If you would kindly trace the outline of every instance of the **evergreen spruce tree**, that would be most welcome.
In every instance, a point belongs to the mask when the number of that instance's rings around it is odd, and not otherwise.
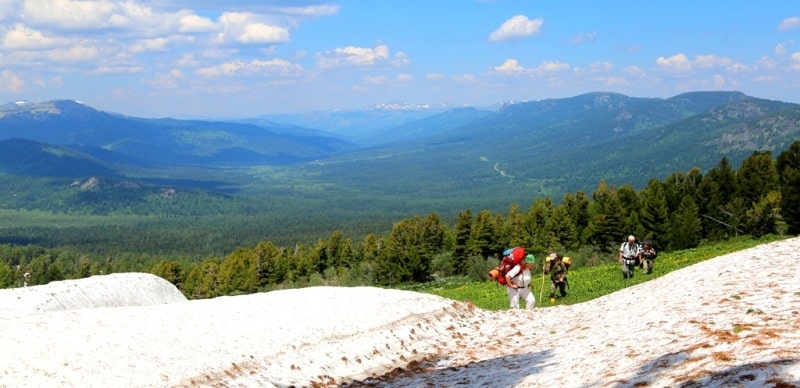
[[[461,274],[466,274],[469,255],[469,249],[468,245],[472,227],[472,217],[470,208],[458,213],[455,229],[455,235],[453,253],[453,258],[455,266],[455,272]]]
[[[278,285],[285,281],[289,275],[289,260],[282,254],[282,250],[277,247],[271,242],[263,241],[258,243],[254,249],[254,253],[257,260],[257,269],[260,280],[260,286]]]
[[[574,195],[570,193],[566,193],[563,198],[561,204],[565,206],[574,225],[576,230],[576,236],[580,245],[586,242],[585,230],[589,223],[589,215],[588,208],[590,202],[586,195],[583,191],[579,190]]]
[[[575,226],[566,207],[561,205],[554,208],[546,223],[545,230],[548,236],[553,236],[553,241],[551,244],[551,251],[562,251],[565,249],[577,249],[579,242],[577,235]]]
[[[675,250],[693,248],[699,244],[702,230],[698,214],[698,210],[694,201],[690,195],[683,196],[683,198],[677,210],[671,220],[669,247]]]
[[[542,252],[551,250],[549,246],[552,241],[552,236],[547,233],[546,228],[546,223],[549,218],[553,208],[552,202],[549,197],[546,198],[537,198],[533,201],[524,218],[524,227],[529,243],[525,246],[529,251],[536,252]]]
[[[162,259],[154,265],[150,272],[151,273],[168,281],[180,289],[182,289],[183,275],[183,270],[181,264],[176,261],[170,261]]]
[[[393,285],[414,280],[414,274],[419,272],[419,267],[424,265],[420,244],[420,238],[419,228],[421,221],[418,215],[411,219],[406,219],[399,222],[395,223],[387,239],[385,248],[379,257],[377,269],[379,279],[379,283],[386,285]]]
[[[497,227],[491,212],[487,210],[483,210],[477,214],[475,220],[471,229],[471,233],[469,243],[469,249],[470,253],[486,258],[499,255],[503,250],[497,247]]]
[[[187,297],[192,299],[209,298],[217,297],[222,295],[220,291],[218,275],[220,263],[218,259],[214,258],[208,258],[198,265],[195,265],[186,277],[184,284],[184,293]]]
[[[784,233],[786,229],[786,225],[781,215],[780,209],[781,195],[780,191],[775,190],[768,193],[764,196],[747,211],[747,227],[748,233],[755,237],[760,237],[767,234],[780,234]]]
[[[324,255],[319,255],[326,257],[327,261],[324,266],[322,266],[320,274],[329,268],[347,268],[351,267],[353,259],[352,244],[352,240],[346,237],[344,233],[340,230],[335,230],[327,240],[324,245]]]
[[[738,190],[737,176],[736,172],[731,166],[727,157],[723,157],[720,161],[717,166],[713,168],[707,173],[706,177],[712,179],[718,185],[719,203],[721,206],[725,206],[733,197]]]
[[[643,239],[650,240],[654,246],[659,247],[665,246],[669,220],[669,216],[667,204],[662,185],[657,179],[651,179],[641,195],[640,221],[644,230]]]
[[[743,198],[748,208],[758,201],[769,192],[774,190],[778,190],[780,185],[778,173],[775,161],[772,158],[770,151],[756,151],[744,160],[741,167],[737,173],[738,190],[737,196]]]
[[[260,279],[257,267],[257,259],[254,250],[241,248],[230,254],[220,263],[217,277],[219,284],[218,288],[221,295],[240,294],[248,294],[256,292],[260,283]]]
[[[787,233],[794,235],[800,234],[800,141],[796,141],[791,144],[788,150],[781,153],[777,159],[777,166],[781,186],[781,212],[788,228]]]
[[[616,192],[622,207],[622,214],[621,221],[622,223],[621,230],[627,231],[628,234],[632,234],[641,239],[644,232],[639,219],[639,212],[640,206],[639,199],[639,195],[631,185],[626,184],[619,187]]]
[[[701,217],[701,223],[703,231],[703,235],[715,240],[722,238],[726,233],[726,228],[720,219],[720,209],[721,205],[720,200],[719,185],[708,175],[701,183],[698,189],[696,203],[698,207],[698,212]]]
[[[611,252],[617,249],[618,244],[623,238],[631,233],[631,231],[621,230],[622,224],[622,215],[623,209],[619,199],[614,188],[608,186],[605,180],[601,180],[597,188],[592,195],[593,201],[590,205],[589,213],[590,217],[588,229],[589,231],[588,241],[605,252]]]
[[[518,203],[513,203],[510,208],[508,215],[505,220],[504,226],[502,234],[506,236],[504,240],[508,241],[508,246],[515,246],[528,247],[530,242],[524,224],[524,216],[520,211]]]
[[[662,185],[669,212],[670,213],[674,212],[678,207],[683,197],[682,192],[683,188],[682,187],[685,177],[682,172],[673,172],[663,181]]]

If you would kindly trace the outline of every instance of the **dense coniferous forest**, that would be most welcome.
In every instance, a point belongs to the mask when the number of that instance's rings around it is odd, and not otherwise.
[[[396,221],[387,233],[373,232],[355,240],[342,230],[334,230],[314,243],[281,244],[265,240],[237,246],[222,254],[210,256],[141,254],[100,255],[67,248],[49,249],[37,246],[35,241],[26,241],[22,231],[18,241],[0,245],[0,287],[16,287],[115,272],[136,271],[151,272],[176,284],[189,298],[205,298],[311,285],[374,285],[391,286],[428,281],[434,277],[457,276],[482,279],[488,269],[496,264],[499,253],[509,246],[522,246],[539,256],[554,251],[570,254],[576,266],[589,266],[615,259],[614,251],[625,236],[632,234],[643,240],[651,240],[659,250],[685,249],[738,235],[799,234],[800,228],[800,140],[774,158],[770,151],[755,151],[736,168],[725,158],[704,174],[698,167],[660,179],[653,178],[641,191],[628,184],[615,186],[602,179],[591,193],[580,191],[565,194],[557,204],[551,197],[536,197],[526,208],[515,202],[505,211],[462,209],[451,226],[434,211],[427,215],[416,215]],[[161,234],[169,227],[163,227],[127,243],[169,247],[176,234]],[[197,244],[216,244],[212,230],[209,237]],[[109,229],[108,225],[97,224],[96,228]],[[63,236],[66,241],[80,236]],[[91,239],[91,233],[85,233],[83,238]],[[91,216],[81,222],[92,222]]]

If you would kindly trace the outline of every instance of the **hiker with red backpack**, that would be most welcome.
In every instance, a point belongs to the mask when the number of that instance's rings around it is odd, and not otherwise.
[[[532,291],[532,277],[531,270],[534,266],[535,258],[533,254],[527,254],[522,262],[516,265],[505,275],[507,292],[510,304],[510,308],[515,309],[520,309],[519,300],[521,298],[525,300],[525,306],[526,310],[532,310],[535,306],[535,297]]]
[[[524,249],[520,247],[515,247],[505,250],[503,253],[499,265],[488,272],[489,278],[495,280],[500,284],[506,286],[511,308],[519,308],[519,301],[520,297],[526,300],[526,309],[532,309],[535,304],[535,298],[530,290],[531,284],[531,277],[530,270],[533,266],[534,258],[532,254],[526,254]]]

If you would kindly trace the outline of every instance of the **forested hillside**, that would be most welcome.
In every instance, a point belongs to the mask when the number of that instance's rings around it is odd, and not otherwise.
[[[253,283],[260,288],[308,282],[313,278],[345,277],[357,282],[385,284],[419,280],[435,272],[464,274],[480,266],[501,247],[518,241],[539,253],[555,248],[581,252],[581,257],[597,257],[626,233],[649,234],[664,248],[684,238],[669,228],[674,217],[693,210],[691,201],[681,205],[688,192],[704,229],[701,241],[791,226],[796,218],[793,193],[782,182],[792,182],[793,156],[788,147],[800,137],[800,105],[754,98],[735,92],[696,92],[665,99],[634,98],[612,93],[591,93],[580,96],[507,105],[495,112],[465,108],[433,113],[372,134],[381,145],[353,151],[355,145],[318,130],[277,123],[248,124],[186,120],[133,118],[102,112],[73,101],[10,104],[0,108],[0,137],[30,134],[37,139],[9,138],[0,142],[0,244],[62,253],[47,253],[48,263],[65,254],[69,257],[50,279],[85,272],[85,265],[110,265],[113,271],[152,268],[159,262],[174,263],[183,278],[207,258],[221,265],[230,254],[268,243],[280,253],[276,256],[293,264]],[[391,252],[390,236],[399,225],[415,228],[418,222],[430,230],[444,229],[442,240],[412,251]],[[665,192],[667,216],[644,206],[656,179]],[[748,165],[779,154],[788,156],[773,161],[781,188],[773,187],[768,168]],[[407,259],[423,265],[408,275],[390,265]],[[603,202],[612,191],[622,204]],[[7,262],[20,267],[34,258]],[[416,236],[409,247],[429,238]],[[610,213],[620,205],[617,216],[597,215]],[[570,222],[556,221],[569,215]]]
[[[189,297],[201,298],[315,284],[366,285],[394,285],[428,281],[434,276],[458,275],[481,279],[496,262],[498,254],[510,246],[522,246],[540,256],[556,250],[571,255],[576,266],[587,266],[614,259],[614,250],[628,233],[652,241],[661,250],[683,249],[697,246],[705,241],[723,240],[736,235],[799,234],[800,228],[800,140],[775,158],[768,152],[754,152],[735,169],[725,157],[704,175],[698,167],[683,173],[673,173],[661,180],[652,179],[644,189],[636,190],[631,185],[613,186],[601,180],[590,195],[580,191],[565,194],[557,205],[550,197],[535,197],[527,208],[517,203],[510,204],[507,212],[463,209],[452,226],[444,222],[438,214],[418,215],[396,221],[388,234],[370,234],[357,241],[338,230],[310,245],[299,243],[292,246],[281,246],[265,240],[251,246],[242,246],[222,257],[191,258],[168,260],[157,257],[90,257],[65,250],[3,245],[1,250],[0,285],[10,287],[119,271],[149,271],[173,282]]]

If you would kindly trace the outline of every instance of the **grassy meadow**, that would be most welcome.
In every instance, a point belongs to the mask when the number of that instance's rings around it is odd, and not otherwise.
[[[573,265],[569,272],[569,284],[568,295],[551,303],[548,296],[550,283],[548,275],[542,276],[542,272],[534,273],[533,289],[536,299],[536,308],[564,304],[571,304],[583,302],[623,289],[629,286],[648,281],[678,269],[715,257],[785,238],[781,236],[769,235],[758,239],[747,237],[737,237],[726,241],[711,243],[692,249],[670,252],[659,252],[653,273],[647,275],[637,268],[633,279],[623,279],[619,265],[615,262],[585,267],[577,267]],[[504,287],[493,281],[471,281],[460,278],[446,278],[422,284],[410,286],[404,289],[433,294],[456,300],[469,302],[480,308],[494,311],[508,309],[508,298]],[[541,260],[536,266],[541,272]]]

